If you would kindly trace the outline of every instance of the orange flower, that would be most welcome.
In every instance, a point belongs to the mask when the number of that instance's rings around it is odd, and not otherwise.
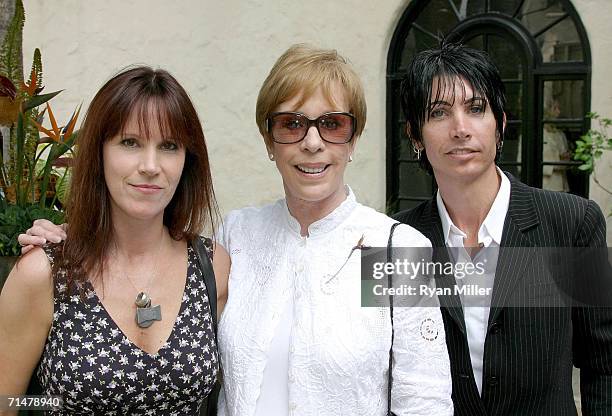
[[[56,119],[52,111],[50,104],[46,102],[50,123],[51,121],[51,130],[44,127],[35,120],[31,120],[40,132],[45,134],[53,141],[59,143],[64,143],[68,141],[74,130],[81,106],[78,107],[71,117],[67,125],[63,128],[58,127]]]

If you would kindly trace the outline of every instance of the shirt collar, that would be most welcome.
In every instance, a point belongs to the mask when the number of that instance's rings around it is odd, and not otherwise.
[[[488,246],[490,243],[489,238],[499,246],[502,238],[504,222],[507,214],[510,200],[510,181],[500,168],[496,167],[498,174],[501,178],[501,183],[498,192],[488,213],[479,230],[478,240]],[[438,211],[441,221],[444,239],[447,246],[454,246],[451,242],[451,235],[458,235],[465,238],[466,234],[455,225],[449,215],[438,189],[436,197]]]
[[[323,218],[311,224],[308,228],[309,237],[329,232],[335,228],[347,218],[358,204],[351,188],[347,185],[345,185],[346,199],[336,208],[329,214]],[[289,228],[300,236],[301,227],[298,221],[290,214],[285,198],[279,201],[282,206]]]

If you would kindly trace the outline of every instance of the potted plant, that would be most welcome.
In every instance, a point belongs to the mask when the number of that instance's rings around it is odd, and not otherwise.
[[[27,230],[35,219],[44,218],[60,224],[63,220],[63,204],[68,186],[70,158],[77,135],[74,131],[80,108],[76,109],[65,126],[59,126],[48,101],[62,91],[42,94],[42,64],[40,51],[36,48],[28,81],[24,81],[21,63],[21,36],[24,19],[23,5],[17,0],[15,15],[0,50],[0,132],[2,143],[2,158],[0,162],[0,288],[20,252],[17,236]],[[48,129],[42,125],[46,114],[51,125]]]

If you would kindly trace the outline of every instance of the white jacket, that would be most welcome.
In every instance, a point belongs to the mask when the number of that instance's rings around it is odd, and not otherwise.
[[[225,220],[219,240],[231,256],[228,300],[219,323],[219,343],[224,381],[219,403],[219,416],[252,416],[255,411],[270,345],[286,302],[293,296],[294,313],[289,352],[289,414],[304,416],[347,415],[386,416],[387,400],[387,377],[391,330],[389,308],[361,307],[360,251],[356,250],[345,266],[341,267],[363,234],[363,245],[386,247],[392,219],[358,203],[349,188],[349,196],[334,212],[309,227],[309,238],[300,237],[300,224],[290,215],[284,199],[260,208],[247,208],[230,212]],[[392,410],[398,415],[453,415],[450,367],[439,307],[395,308],[395,327]],[[430,242],[421,233],[406,225],[401,225],[394,231],[393,246],[430,247]],[[423,322],[436,333],[435,339],[423,335]],[[341,268],[336,279],[328,279]]]

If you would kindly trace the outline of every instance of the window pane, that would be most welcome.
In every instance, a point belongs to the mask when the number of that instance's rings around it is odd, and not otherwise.
[[[546,189],[576,193],[583,196],[585,190],[585,178],[589,176],[578,169],[579,162],[573,160],[573,153],[575,149],[575,142],[582,136],[584,127],[582,123],[545,123],[543,129],[543,142],[542,157],[543,161],[542,172],[542,187]]]
[[[447,0],[431,0],[420,15],[415,23],[423,29],[435,35],[441,35],[449,32],[451,28],[459,22],[453,9]]]
[[[507,162],[521,162],[521,133],[522,125],[519,123],[514,123],[512,124],[507,124],[506,129],[504,133],[504,141],[502,153],[500,159],[500,164]]]
[[[490,2],[490,11],[495,11],[507,14],[513,16],[519,6],[524,0],[495,0]]]
[[[575,62],[584,60],[583,52],[578,32],[572,19],[568,17],[539,36],[536,40],[541,49],[543,57],[543,62]]]
[[[528,30],[536,37],[536,41],[542,53],[543,58],[543,62],[558,62],[583,61],[584,57],[578,32],[574,23],[571,17],[563,7],[560,1],[542,0],[533,0],[531,1],[526,1],[522,11],[518,16]]]
[[[541,0],[526,0],[525,3],[517,17],[532,34],[536,34],[553,22],[563,16],[565,12],[559,1]]]
[[[544,104],[543,113],[545,119],[563,119],[574,118],[582,119],[584,116],[584,80],[563,80],[559,81],[544,81]]]
[[[545,163],[566,162],[570,160],[570,155],[567,137],[563,130],[554,125],[546,124],[543,129],[543,144],[542,157],[544,164],[542,167],[542,188],[550,190],[567,192],[569,188],[567,177],[568,166],[562,165],[548,165]]]
[[[496,64],[503,79],[522,79],[523,67],[523,53],[517,46],[515,42],[510,39],[499,36],[489,35],[488,40],[488,52]]]
[[[400,176],[399,197],[428,197],[432,195],[433,191],[433,185],[432,176],[431,176],[421,169],[418,163],[400,162],[400,167],[399,172]]]
[[[476,49],[480,50],[484,50],[484,37],[483,35],[479,35],[467,41],[465,44],[470,47]]]
[[[506,115],[508,120],[520,120],[522,117],[522,83],[505,83],[506,91],[506,97],[507,101],[506,108]]]
[[[465,7],[467,11],[467,16],[471,16],[475,14],[485,13],[485,0],[462,0],[462,4],[463,2],[467,3]]]

